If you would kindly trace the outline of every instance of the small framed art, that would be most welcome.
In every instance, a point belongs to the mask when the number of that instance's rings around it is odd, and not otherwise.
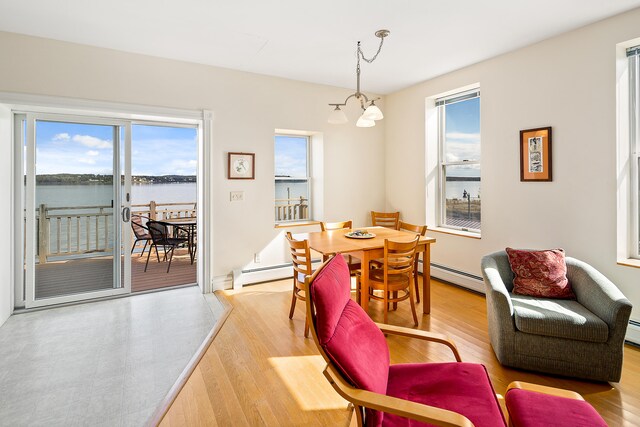
[[[551,127],[538,128],[525,130],[520,130],[520,181],[552,181],[552,134]]]
[[[228,152],[228,179],[255,179],[255,153],[238,153]]]

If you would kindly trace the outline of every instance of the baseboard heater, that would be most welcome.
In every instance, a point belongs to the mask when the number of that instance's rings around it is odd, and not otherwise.
[[[629,326],[626,333],[625,340],[630,344],[640,347],[640,321],[630,320],[629,322]]]
[[[276,280],[286,279],[292,277],[293,271],[293,264],[290,262],[281,264],[243,270],[239,272],[241,274],[234,274],[233,287],[236,289],[243,286]],[[322,262],[319,258],[312,260],[312,268],[317,268]]]
[[[433,277],[471,290],[477,292],[484,294],[485,290],[482,277],[446,266],[434,263],[431,263],[431,276]],[[422,270],[422,259],[420,262],[420,270]]]

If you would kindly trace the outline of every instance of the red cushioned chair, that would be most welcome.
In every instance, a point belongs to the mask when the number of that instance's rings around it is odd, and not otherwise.
[[[343,256],[336,256],[326,261],[312,276],[305,278],[307,315],[314,340],[328,365],[323,373],[339,394],[354,405],[358,426],[415,426],[429,424],[453,426],[506,426],[505,421],[484,365],[469,363],[462,363],[454,343],[445,336],[422,331],[374,323],[359,305],[350,299],[350,274]],[[448,346],[458,362],[444,363],[423,363],[390,365],[389,351],[384,334],[392,334],[435,342]]]

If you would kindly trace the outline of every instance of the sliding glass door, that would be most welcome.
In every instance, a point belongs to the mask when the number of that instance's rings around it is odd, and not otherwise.
[[[26,114],[21,119],[24,148],[24,238],[25,279],[24,294],[25,307],[31,307],[60,303],[130,292],[130,252],[123,243],[130,241],[130,188],[131,182],[129,145],[130,125],[126,122],[79,117],[38,114]]]

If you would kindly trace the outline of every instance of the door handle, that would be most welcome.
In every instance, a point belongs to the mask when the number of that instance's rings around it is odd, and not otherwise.
[[[130,209],[129,207],[125,207],[122,211],[122,219],[125,223],[130,221]]]

